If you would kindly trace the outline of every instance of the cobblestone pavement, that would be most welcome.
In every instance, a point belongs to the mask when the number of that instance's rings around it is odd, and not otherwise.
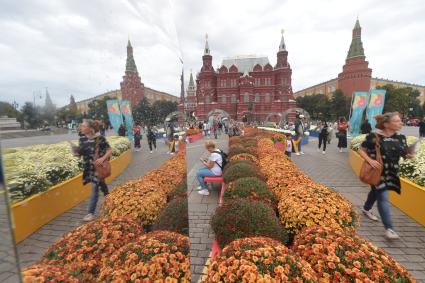
[[[5,191],[0,183],[0,249],[0,282],[19,282],[19,276],[18,278],[19,269],[17,265],[18,261],[17,260],[16,250],[14,244],[10,227],[10,223],[8,213],[8,209],[6,201]]]
[[[215,237],[210,225],[211,218],[218,206],[220,189],[221,187],[214,186],[211,191],[209,196],[203,196],[197,193],[196,189],[199,185],[196,179],[196,171],[203,166],[199,159],[201,156],[206,157],[209,155],[204,147],[205,138],[187,146],[187,154],[188,174],[187,178],[188,182],[189,220],[189,224],[191,273],[192,273],[191,282],[198,282],[205,273],[209,260],[212,245]],[[216,141],[219,148],[227,152],[228,139],[226,135],[222,135]]]
[[[340,153],[336,147],[336,140],[333,140],[332,144],[328,145],[326,154],[324,155],[316,150],[317,144],[317,138],[310,138],[310,144],[302,147],[305,155],[292,157],[293,161],[314,180],[333,188],[342,194],[353,203],[360,215],[360,226],[358,229],[358,234],[385,250],[396,260],[408,269],[419,282],[425,282],[425,228],[413,220],[391,204],[391,212],[395,230],[401,236],[400,240],[389,241],[384,236],[385,231],[382,223],[372,221],[365,217],[360,211],[365,201],[369,191],[369,187],[360,182],[357,177],[353,172],[348,162],[348,152]],[[379,215],[376,205],[373,209],[374,215]]]
[[[61,237],[65,233],[85,223],[82,219],[87,213],[88,205],[88,199],[70,210],[56,218],[41,228],[29,237],[17,245],[20,262],[22,267],[28,266],[38,261],[44,253],[47,248]],[[146,139],[142,139],[142,150],[139,152],[133,152],[133,157],[132,161],[125,171],[110,184],[109,188],[130,180],[138,178],[142,176],[149,171],[159,167],[165,160],[169,159],[170,155],[166,154],[167,148],[163,141],[158,140],[158,151],[155,151],[150,155]],[[97,215],[101,214],[101,209],[103,201],[103,197],[101,192],[97,208]]]

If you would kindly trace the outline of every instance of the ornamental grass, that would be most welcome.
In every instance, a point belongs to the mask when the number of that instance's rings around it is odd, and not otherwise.
[[[225,169],[223,175],[223,179],[226,184],[227,184],[236,180],[243,177],[247,177],[260,176],[259,173],[260,173],[258,167],[257,167],[251,162],[239,162],[232,164],[233,161],[229,163],[229,164]]]
[[[144,235],[140,237],[135,241],[124,246],[113,254],[105,263],[100,273],[99,278],[99,282],[190,282],[189,242],[189,238],[174,232],[164,231],[156,231]]]
[[[282,223],[283,227],[293,234],[297,234],[302,228],[317,225],[329,227],[336,229],[345,228],[354,228],[358,223],[358,217],[352,204],[340,194],[322,185],[316,184],[302,185],[286,188],[284,196],[280,198],[278,206],[279,217]]]
[[[143,230],[140,224],[130,218],[121,219],[106,217],[101,217],[94,221],[79,227],[66,234],[58,241],[51,246],[44,255],[41,263],[46,264],[64,266],[71,271],[77,276],[89,281],[94,279],[98,274],[103,260],[109,257],[114,252],[126,244],[135,240],[143,234]]]
[[[409,272],[382,250],[369,242],[351,232],[324,227],[315,226],[303,229],[295,238],[293,251],[311,264],[312,268],[316,271],[323,282],[416,282]]]
[[[244,177],[246,178],[241,178],[229,184],[224,193],[223,197],[225,202],[240,199],[256,200],[264,203],[275,209],[277,208],[277,201],[273,194],[269,191],[265,182],[260,179],[256,177]]]
[[[150,225],[154,223],[167,202],[167,195],[175,189],[186,177],[186,167],[185,152],[181,151],[163,164],[159,169],[154,170],[137,180],[129,181],[114,188],[105,200],[104,205],[105,214],[114,217],[121,217],[128,216],[138,220],[143,225]]]
[[[159,216],[157,221],[154,226],[154,230],[167,230],[176,232],[185,235],[189,235],[188,210],[188,198],[177,198],[166,204],[168,205],[164,208]]]
[[[214,258],[208,269],[208,273],[207,277],[203,283],[211,282],[317,282],[317,275],[306,261],[291,252],[283,244],[269,238],[257,237],[255,238],[246,238],[235,240],[223,249],[221,255]]]
[[[211,220],[211,225],[218,243],[220,247],[223,247],[236,239],[246,237],[254,237],[259,236],[272,238],[284,243],[288,243],[288,236],[272,208],[263,202],[257,201],[251,201],[244,199],[239,199],[227,202],[222,206],[217,209]]]
[[[22,271],[22,283],[42,283],[46,282],[57,283],[79,283],[83,281],[72,275],[72,272],[66,268],[62,266],[58,266],[42,264],[35,264],[27,268]]]

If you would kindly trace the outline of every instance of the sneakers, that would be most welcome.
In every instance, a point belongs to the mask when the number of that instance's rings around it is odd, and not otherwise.
[[[326,152],[324,151],[322,151],[322,154],[326,154]]]
[[[150,153],[152,154],[153,152],[151,149]]]
[[[95,216],[91,213],[87,214],[83,219],[83,220],[89,222],[87,221],[91,221],[94,220]]]
[[[363,208],[362,210],[363,214],[369,218],[370,219],[374,221],[378,221],[378,219],[372,212],[368,211]]]
[[[341,153],[343,152],[341,147],[339,150],[340,154]]]
[[[199,193],[199,194],[207,196],[210,194],[208,190],[207,189],[203,189],[197,192]]]
[[[301,154],[298,152],[296,153],[294,154],[298,156]]]
[[[386,238],[389,239],[399,239],[399,235],[393,230],[391,229],[387,229],[385,235]]]
[[[303,155],[304,155],[304,152],[301,151],[300,154]]]

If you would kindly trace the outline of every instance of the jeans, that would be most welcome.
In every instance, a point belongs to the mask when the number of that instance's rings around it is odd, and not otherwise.
[[[367,199],[364,205],[364,209],[368,211],[372,208],[372,207],[376,200],[378,204],[378,210],[381,218],[384,225],[385,229],[393,229],[393,226],[390,213],[390,210],[388,198],[389,194],[388,190],[377,190],[373,188],[372,188],[368,195]]]
[[[89,204],[89,208],[88,213],[94,214],[97,205],[99,194],[99,189],[102,191],[105,196],[108,195],[108,188],[106,184],[103,179],[103,181],[96,182],[92,182],[91,185],[91,194]]]
[[[204,167],[204,168],[199,169],[197,173],[197,178],[199,183],[203,190],[204,189],[208,189],[207,185],[204,180],[204,177],[215,177],[216,175],[208,168]]]
[[[156,139],[148,139],[148,144],[151,152],[152,150],[152,144],[156,150]]]
[[[320,134],[319,134],[318,138],[319,142],[318,147],[320,149],[323,142],[323,151],[326,151],[326,146],[327,136]]]

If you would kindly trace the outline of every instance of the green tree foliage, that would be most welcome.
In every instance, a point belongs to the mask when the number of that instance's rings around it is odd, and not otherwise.
[[[20,113],[19,112],[19,111],[14,108],[10,103],[6,102],[4,102],[0,101],[0,116],[6,116],[10,118],[18,118]]]
[[[162,100],[156,101],[152,104],[148,101],[145,96],[133,110],[133,116],[135,121],[139,121],[145,124],[156,124],[163,123],[167,115],[177,110],[178,103],[174,102],[166,101]]]
[[[297,106],[304,109],[310,114],[311,118],[316,119],[329,119],[331,116],[330,107],[330,103],[329,99],[326,95],[322,94],[316,94],[309,96],[299,97],[296,99],[297,103]]]
[[[22,108],[21,111],[22,115],[22,119],[26,128],[31,128],[33,129],[39,127],[41,124],[41,119],[40,114],[31,102],[26,102]]]
[[[337,89],[332,95],[330,102],[330,105],[332,110],[332,114],[336,116],[334,118],[345,117],[348,119],[350,109],[351,101],[351,97],[346,97],[343,92],[339,89]]]
[[[90,119],[100,120],[106,122],[104,123],[109,124],[109,119],[106,100],[112,99],[108,96],[106,96],[101,99],[91,101],[88,105],[88,111],[87,115],[83,115]]]
[[[397,88],[391,84],[386,84],[386,85],[376,87],[378,88],[386,90],[386,94],[384,106],[384,112],[401,112],[404,116],[413,117],[422,117],[424,114],[424,106],[421,106],[420,101],[418,98],[421,95],[419,91],[410,87]]]

